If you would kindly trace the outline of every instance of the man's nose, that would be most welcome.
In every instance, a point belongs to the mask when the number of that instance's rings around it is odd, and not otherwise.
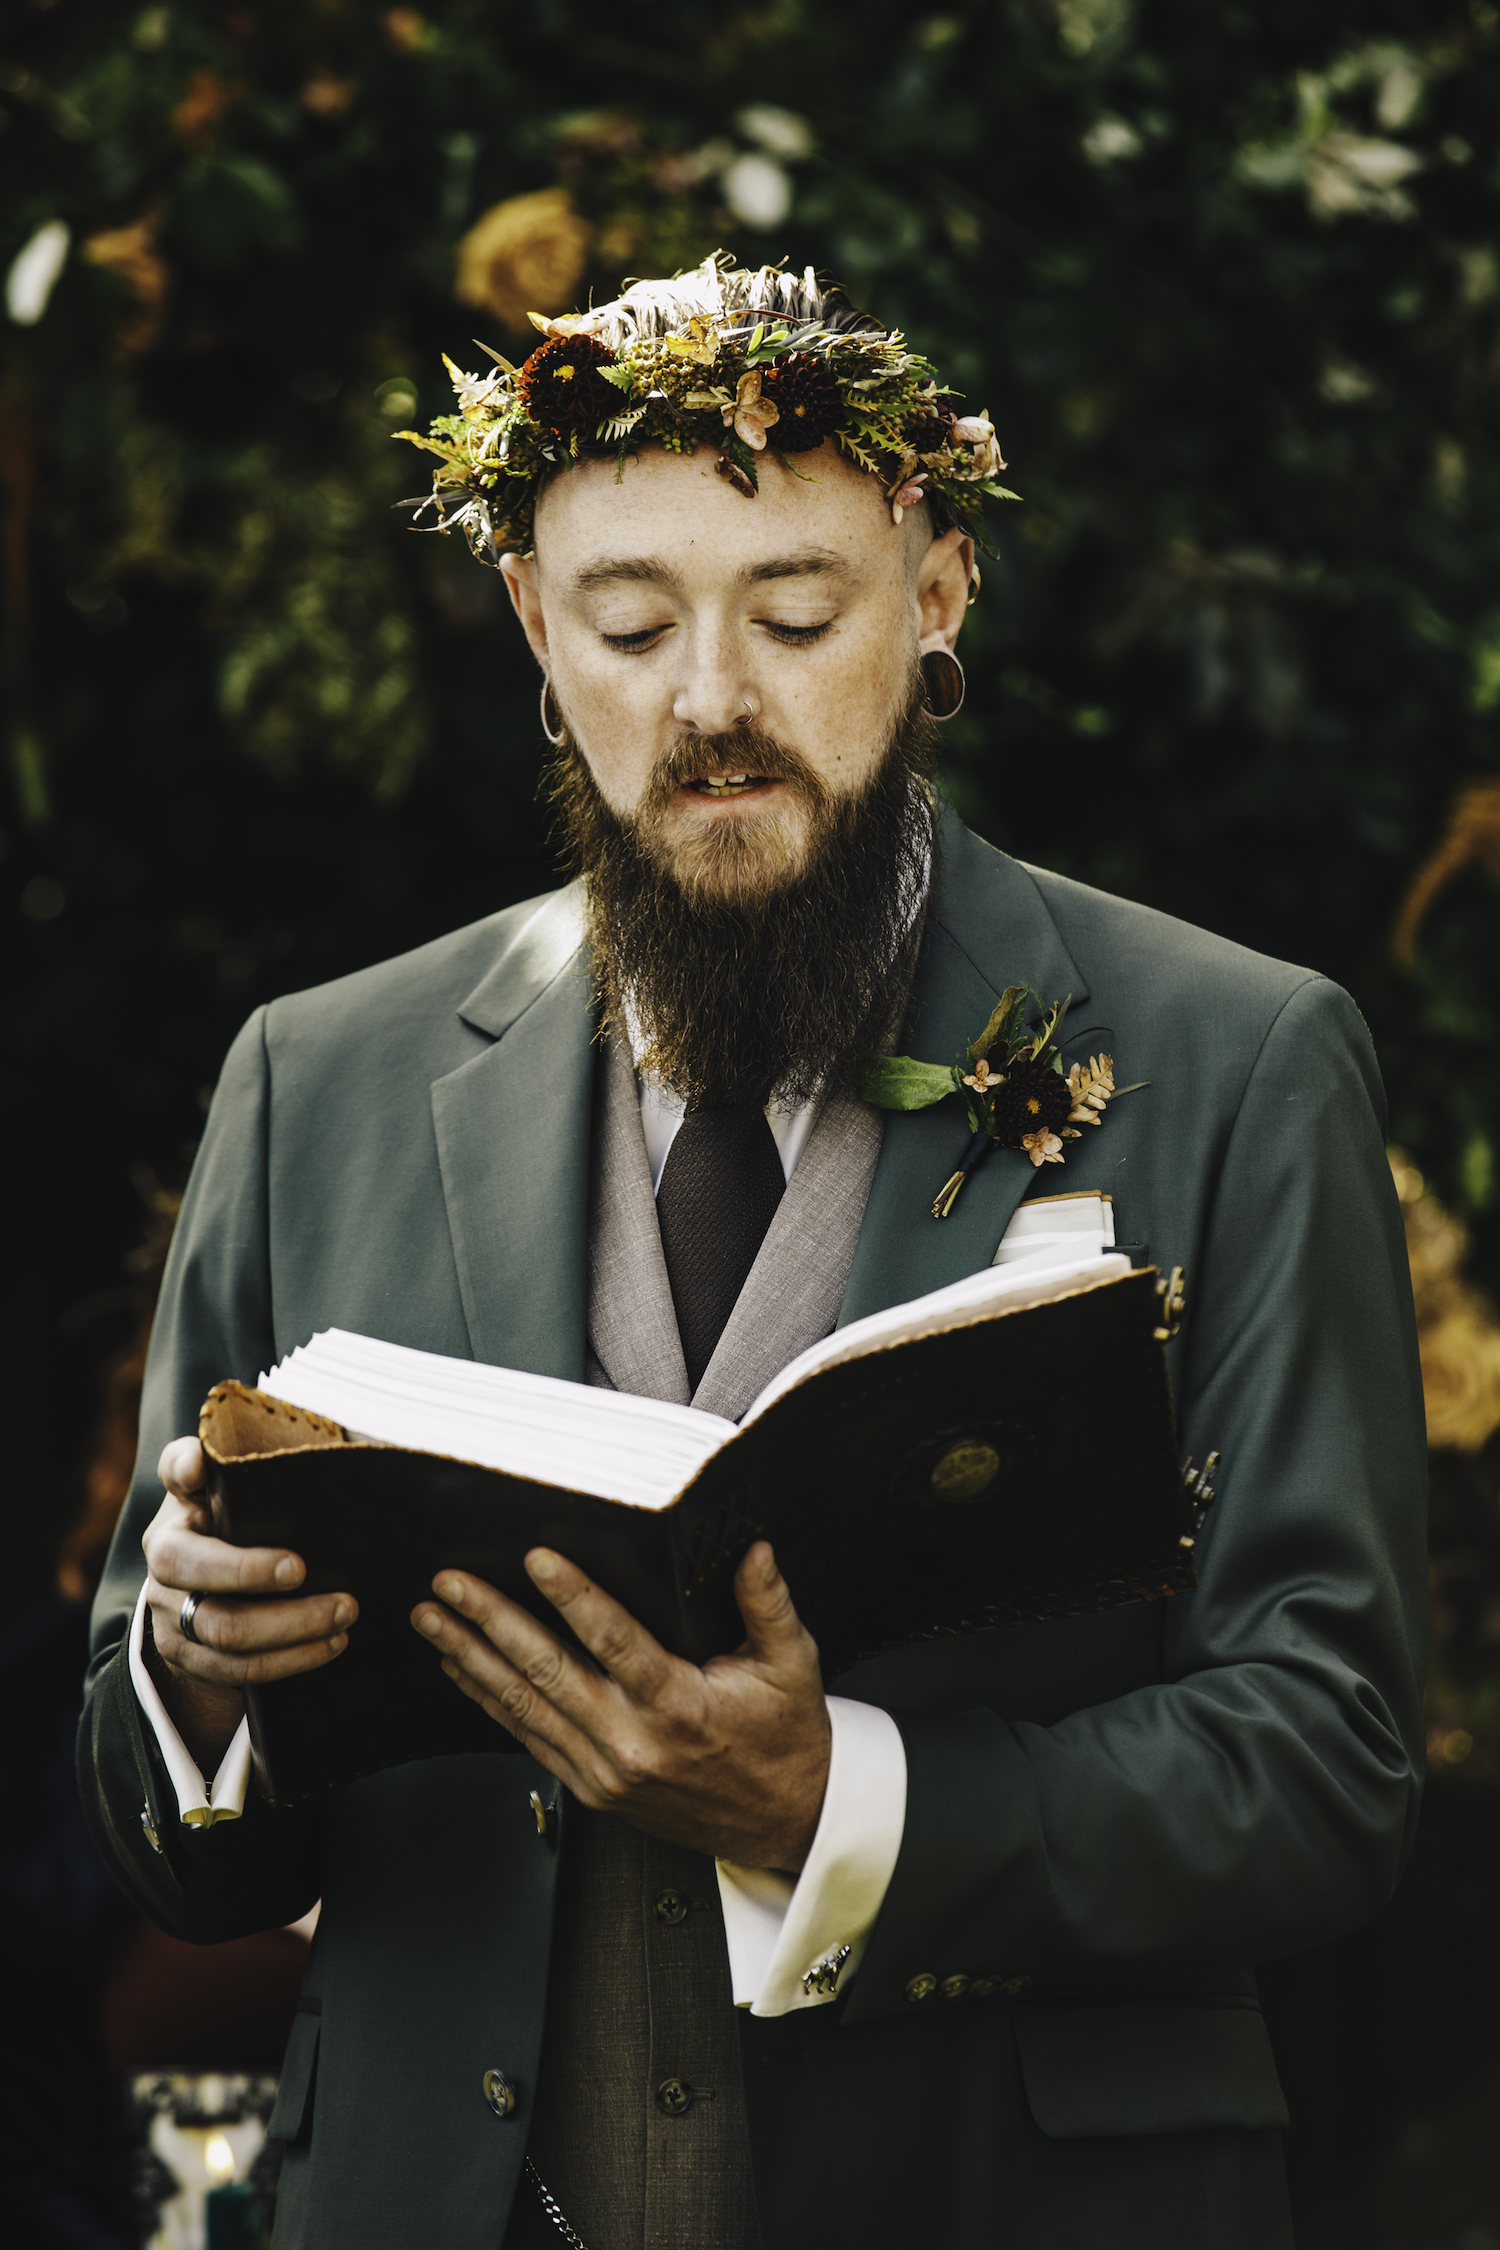
[[[735,637],[726,635],[696,649],[689,674],[679,687],[673,702],[673,718],[698,734],[715,735],[726,733],[736,726],[747,724],[759,713],[759,702],[745,668],[743,653]]]

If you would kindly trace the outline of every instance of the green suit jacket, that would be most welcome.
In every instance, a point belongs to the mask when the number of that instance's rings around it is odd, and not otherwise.
[[[919,1646],[863,1665],[838,1687],[894,1712],[910,1767],[905,1840],[867,1955],[836,2007],[740,2023],[761,2235],[778,2250],[929,2239],[1043,2250],[1110,2243],[1255,2250],[1288,2240],[1276,2133],[1285,2118],[1250,1966],[1369,1920],[1390,1893],[1411,1839],[1420,1794],[1424,1419],[1402,1233],[1383,1151],[1383,1100],[1367,1031],[1349,998],[1325,980],[996,854],[949,817],[907,1030],[910,1051],[946,1060],[979,1030],[1007,982],[1068,995],[1126,1081],[1147,1080],[1044,1174],[1011,1152],[992,1157],[941,1224],[928,1211],[966,1130],[954,1106],[890,1118],[843,1306],[845,1322],[987,1264],[1023,1193],[1103,1189],[1136,1261],[1186,1267],[1190,1314],[1171,1355],[1183,1453],[1224,1457],[1192,1597]],[[95,1831],[126,1888],[163,1927],[205,1943],[288,1921],[325,1901],[274,2127],[289,2142],[277,2244],[496,2250],[519,2173],[542,2026],[559,1840],[540,1840],[526,1802],[539,1770],[521,1757],[438,1760],[373,1777],[299,1814],[250,1801],[241,1821],[185,1830],[131,1690],[122,1646],[142,1573],[140,1533],[161,1499],[153,1464],[221,1377],[247,1379],[326,1326],[577,1380],[583,1376],[591,1023],[575,893],[564,891],[254,1015],[228,1057],[167,1270],[145,1391],[140,1465],[99,1599],[79,1772]],[[1048,1479],[1108,1478],[1110,1461],[1075,1456],[1061,1427]],[[496,2120],[480,2094],[491,2066],[520,2081],[517,2116]],[[1014,1988],[979,1999],[962,1978]]]

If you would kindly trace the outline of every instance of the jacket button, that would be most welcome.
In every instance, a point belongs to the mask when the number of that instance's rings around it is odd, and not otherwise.
[[[905,1986],[905,1996],[908,2002],[919,2003],[930,1997],[937,1988],[938,1979],[932,1974],[925,1971],[912,1977]]]
[[[161,1855],[162,1849],[157,1831],[152,1821],[149,1803],[143,1804],[140,1817],[141,1825],[146,1840],[154,1853]]]
[[[534,1789],[529,1792],[529,1803],[539,1836],[546,1838],[549,1832],[551,1811],[538,1791]]]
[[[940,1987],[941,1995],[945,2001],[955,2001],[962,1998],[970,1987],[970,1979],[966,1974],[956,1973],[943,1979]]]
[[[692,2105],[694,2096],[691,2086],[680,2077],[672,2076],[663,2080],[657,2087],[655,2097],[658,2106],[664,2114],[674,2117],[684,2115]]]
[[[517,2083],[500,2070],[490,2069],[484,2075],[482,2086],[484,2098],[496,2116],[503,2118],[510,2116],[517,2106],[518,2094]]]
[[[666,1888],[657,1894],[653,1902],[652,1913],[659,1923],[676,1926],[684,1920],[689,1910],[689,1903],[685,1895],[675,1888]]]

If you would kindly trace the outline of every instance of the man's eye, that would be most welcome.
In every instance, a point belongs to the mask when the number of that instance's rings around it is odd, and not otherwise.
[[[832,620],[809,626],[800,626],[785,624],[772,620],[764,620],[764,626],[773,638],[787,645],[796,646],[810,645],[823,637],[831,630]]]
[[[663,624],[626,633],[612,633],[601,629],[601,637],[608,648],[627,653],[643,650],[660,637],[668,628]]]

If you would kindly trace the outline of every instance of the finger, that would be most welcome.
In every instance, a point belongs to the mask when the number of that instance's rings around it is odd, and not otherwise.
[[[194,1614],[192,1644],[228,1653],[245,1653],[303,1645],[330,1637],[353,1626],[359,1608],[352,1594],[333,1593],[286,1601],[240,1602],[212,1598],[200,1600]],[[148,1601],[175,1627],[184,1599],[178,1589],[148,1580]]]
[[[816,1662],[816,1647],[797,1614],[791,1595],[768,1542],[757,1540],[744,1557],[734,1580],[735,1599],[745,1626],[747,1651],[772,1670],[805,1669],[809,1661]]]
[[[248,1594],[284,1591],[301,1584],[306,1574],[301,1557],[282,1548],[238,1547],[192,1528],[190,1516],[191,1503],[174,1498],[166,1501],[141,1540],[152,1576],[164,1586],[189,1591]]]
[[[667,1685],[677,1663],[622,1605],[610,1598],[569,1560],[543,1547],[531,1550],[524,1560],[530,1577],[608,1674],[635,1703],[653,1702]]]
[[[514,1736],[526,1751],[581,1802],[595,1809],[610,1809],[604,1794],[560,1749],[523,1730],[503,1704],[451,1658],[444,1658],[441,1669],[465,1696]]]
[[[554,1753],[586,1760],[591,1745],[589,1735],[555,1703],[540,1681],[562,1679],[571,1660],[552,1642],[551,1647],[564,1662],[555,1668],[543,1659],[537,1662],[538,1680],[503,1654],[479,1628],[433,1603],[419,1605],[412,1614],[413,1625],[442,1653],[444,1670],[526,1747],[541,1743]],[[445,1583],[454,1574],[444,1573],[437,1583]]]
[[[447,1569],[434,1578],[433,1587],[439,1598],[551,1703],[581,1722],[593,1713],[605,1684],[587,1659],[564,1645],[546,1626],[496,1588],[467,1572]],[[466,1645],[461,1635],[451,1644],[455,1651]]]
[[[170,1646],[159,1651],[172,1671],[201,1682],[223,1687],[248,1688],[315,1671],[334,1661],[347,1648],[348,1636],[342,1633],[328,1639],[289,1648],[245,1654],[229,1654],[183,1641],[180,1636],[169,1636]]]
[[[199,1493],[206,1482],[206,1463],[201,1444],[196,1437],[181,1437],[172,1441],[164,1448],[159,1460],[157,1474],[162,1484],[178,1498],[187,1499]]]
[[[291,1646],[254,1649],[226,1649],[187,1640],[176,1626],[175,1589],[156,1589],[169,1597],[165,1605],[151,1609],[151,1633],[158,1653],[173,1672],[213,1685],[243,1688],[321,1668],[342,1653],[349,1639],[346,1630]]]

